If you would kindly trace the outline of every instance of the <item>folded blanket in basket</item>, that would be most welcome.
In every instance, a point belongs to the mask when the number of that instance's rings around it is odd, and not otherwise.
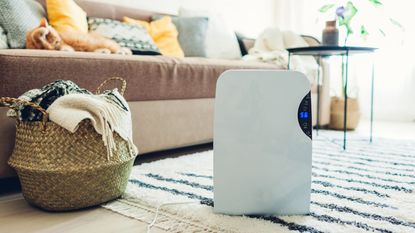
[[[37,104],[43,108],[46,109],[57,99],[64,95],[71,94],[79,93],[86,94],[92,94],[91,92],[85,89],[81,88],[73,82],[68,80],[57,80],[39,89],[33,89],[26,92],[19,97],[19,99],[23,100]],[[43,117],[41,112],[29,106],[25,106],[17,103],[13,105],[13,109],[9,110],[7,114],[10,117],[18,117],[20,121],[40,121]]]
[[[122,138],[128,142],[133,153],[138,154],[138,148],[133,144],[132,137],[132,132],[131,113],[125,100],[117,90],[112,90],[100,95],[78,94],[69,94],[59,98],[51,104],[47,110],[49,114],[49,119],[69,131],[75,133],[80,122],[88,118],[97,132],[102,135],[102,139],[105,146],[107,146],[108,157],[112,157],[112,151],[117,149],[112,135],[115,130]]]

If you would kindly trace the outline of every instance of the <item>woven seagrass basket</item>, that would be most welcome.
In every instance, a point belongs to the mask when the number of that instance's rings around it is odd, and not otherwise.
[[[16,169],[21,183],[23,196],[30,203],[46,210],[55,211],[72,210],[97,205],[120,197],[125,190],[134,160],[135,155],[127,142],[122,139],[118,134],[114,132],[114,138],[117,148],[112,157],[107,158],[107,149],[104,145],[101,136],[95,130],[89,120],[82,121],[74,134],[48,120],[47,112],[38,105],[13,98],[0,98],[0,103],[7,106],[17,102],[36,108],[44,114],[43,122],[16,121],[16,139],[14,151],[8,162],[10,166]],[[125,87],[125,80],[118,78],[111,78],[100,85],[96,92],[109,80],[114,79],[123,81],[123,86],[119,93],[123,94]]]

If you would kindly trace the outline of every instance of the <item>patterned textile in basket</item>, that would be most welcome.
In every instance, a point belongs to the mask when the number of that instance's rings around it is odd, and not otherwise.
[[[16,127],[16,141],[14,150],[9,162],[10,167],[15,168],[21,182],[23,195],[28,202],[47,210],[53,211],[72,210],[96,205],[120,197],[125,190],[134,160],[136,155],[132,151],[128,142],[123,140],[118,134],[114,132],[114,138],[117,149],[108,160],[107,155],[107,150],[102,141],[102,137],[95,130],[89,120],[83,120],[75,134],[48,120],[48,113],[38,105],[13,98],[0,98],[0,102],[7,106],[17,102],[36,108],[43,113],[43,121],[30,122],[17,120]],[[123,87],[119,93],[123,94],[125,90],[125,80],[118,78],[113,78],[107,80],[99,86],[97,93],[107,81],[115,79],[123,82]]]

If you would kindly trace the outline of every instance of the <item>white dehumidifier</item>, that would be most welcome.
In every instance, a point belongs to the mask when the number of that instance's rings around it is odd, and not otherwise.
[[[303,73],[291,71],[254,70],[231,70],[223,73],[218,80],[216,90],[214,128],[214,212],[232,215],[278,215],[305,214],[309,212],[311,183],[312,133],[310,83]]]

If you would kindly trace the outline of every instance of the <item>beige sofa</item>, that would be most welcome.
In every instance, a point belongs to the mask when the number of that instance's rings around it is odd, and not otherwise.
[[[12,49],[0,51],[0,96],[16,97],[27,90],[40,87],[57,79],[71,80],[81,86],[93,91],[98,84],[109,77],[118,76],[125,78],[128,84],[125,96],[130,105],[132,111],[134,139],[139,148],[141,154],[150,152],[211,142],[213,134],[213,121],[214,101],[216,80],[223,71],[230,69],[280,69],[276,65],[235,60],[225,60],[202,58],[177,58],[162,56],[132,56],[110,55],[78,52],[74,53],[55,51]],[[12,152],[14,144],[15,124],[14,120],[6,117],[6,108],[0,107],[0,178],[15,176],[14,172],[7,165],[7,161]],[[146,20],[156,13],[106,4],[87,1],[78,1],[79,5],[91,16],[119,19],[124,16]],[[321,122],[327,125],[329,117],[328,89],[325,85],[322,89],[321,102]],[[315,97],[316,84],[313,84],[311,96]],[[314,39],[306,38],[309,43],[316,43]],[[312,109],[315,113],[315,104]]]

